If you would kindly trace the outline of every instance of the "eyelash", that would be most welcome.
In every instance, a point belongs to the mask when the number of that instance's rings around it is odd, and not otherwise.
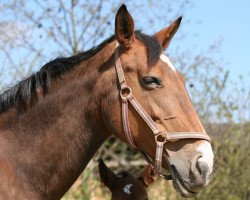
[[[154,85],[161,86],[161,80],[157,79],[159,78],[149,76],[147,77],[145,77],[142,79],[144,84],[147,85]]]

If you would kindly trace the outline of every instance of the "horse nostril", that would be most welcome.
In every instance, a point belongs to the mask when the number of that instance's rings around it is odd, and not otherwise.
[[[191,165],[190,174],[189,179],[190,177],[190,187],[189,189],[194,192],[198,192],[198,191],[209,183],[210,171],[208,163],[207,163],[203,161],[203,157],[201,155],[197,155],[192,161]]]
[[[208,163],[204,161],[204,159],[201,155],[197,155],[197,157],[193,159],[192,163],[191,164],[191,174],[190,175],[191,181],[194,183],[193,188],[194,186],[193,191],[196,189],[202,188],[204,186],[208,184],[210,176],[210,169]]]
[[[203,177],[204,175],[204,178],[207,178],[209,170],[209,168],[207,164],[208,163],[202,162],[204,161],[199,161],[199,160],[198,158],[196,166],[199,172]]]

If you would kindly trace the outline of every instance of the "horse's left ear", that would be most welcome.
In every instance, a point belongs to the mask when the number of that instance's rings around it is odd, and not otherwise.
[[[163,29],[154,35],[158,38],[158,39],[162,45],[162,46],[164,50],[168,47],[171,40],[177,31],[180,25],[182,18],[183,17],[179,17],[178,19],[173,22],[170,26],[164,29]]]
[[[115,184],[117,179],[118,179],[116,175],[107,167],[102,159],[99,160],[99,165],[98,165],[100,177],[102,182],[111,190],[112,188]]]
[[[116,39],[118,40],[119,44],[128,49],[131,47],[135,37],[134,36],[134,21],[133,19],[127,10],[126,6],[123,4],[118,10],[116,15],[115,22],[115,31]]]

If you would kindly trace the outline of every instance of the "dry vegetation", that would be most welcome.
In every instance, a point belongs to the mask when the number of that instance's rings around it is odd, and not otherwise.
[[[250,152],[249,148],[250,140],[250,123],[243,125],[238,124],[232,125],[226,124],[212,124],[214,131],[213,135],[213,146],[215,157],[215,167],[213,177],[211,183],[202,191],[197,195],[196,199],[218,199],[246,200],[250,198]],[[109,143],[118,144],[125,147],[126,146],[118,141],[114,141],[107,141],[102,150],[104,155],[99,151],[93,160],[72,188],[65,196],[62,200],[76,200],[91,199],[95,200],[104,199],[110,199],[110,192],[100,183],[97,168],[97,160],[100,156],[105,157],[105,148],[109,148]],[[177,195],[172,186],[171,181],[166,181],[159,178],[150,188],[148,191],[150,199],[155,200],[168,200],[183,199]],[[107,165],[111,165],[115,171],[118,171],[125,168],[133,172],[135,176],[142,170],[143,162],[137,167],[129,165],[129,163],[119,163],[120,159],[116,160],[119,166],[114,165],[114,159],[112,158],[112,162],[107,162]],[[128,162],[135,160],[130,150],[131,157],[127,158]],[[129,155],[124,151],[122,155]],[[107,156],[106,160],[110,160]]]

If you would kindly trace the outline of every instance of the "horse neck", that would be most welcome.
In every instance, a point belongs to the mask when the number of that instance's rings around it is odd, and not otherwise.
[[[16,181],[21,183],[30,196],[38,196],[44,199],[59,199],[69,188],[73,184],[100,146],[108,136],[108,132],[103,124],[101,114],[96,111],[100,110],[98,103],[100,97],[93,92],[95,83],[98,78],[100,72],[99,67],[104,65],[103,63],[110,59],[111,53],[101,53],[102,59],[92,58],[79,66],[74,70],[65,74],[62,80],[55,80],[51,85],[48,94],[43,98],[39,99],[36,105],[18,116],[15,109],[10,110],[9,112],[0,116],[0,147],[2,136],[5,144],[14,144],[11,148],[7,145],[2,148],[6,154],[4,157],[8,157],[15,152],[15,160],[6,160],[16,174],[17,179]],[[9,124],[8,128],[2,124]],[[91,80],[93,84],[88,83]],[[83,65],[90,65],[88,67]]]

